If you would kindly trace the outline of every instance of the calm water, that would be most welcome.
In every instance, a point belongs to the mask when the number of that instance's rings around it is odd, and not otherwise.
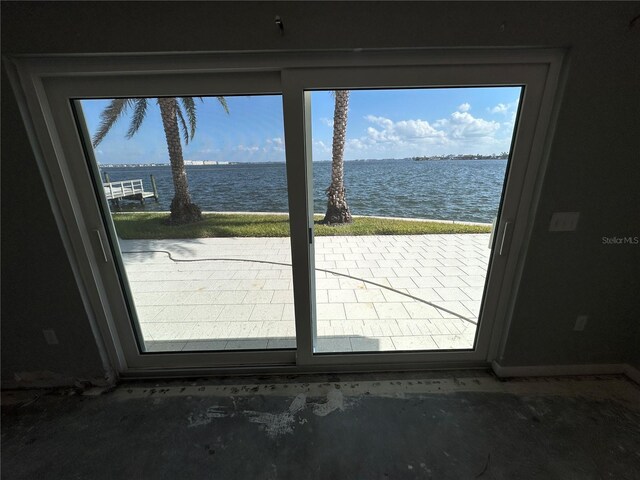
[[[482,222],[491,222],[497,213],[507,160],[464,160],[442,161],[381,160],[377,161],[357,161],[345,163],[345,184],[347,188],[347,199],[353,215],[370,215]],[[205,211],[243,211],[284,212],[288,211],[285,171],[285,165],[281,163],[251,164],[196,166],[187,166],[188,178],[193,201]],[[168,210],[173,194],[170,167],[155,167],[103,168],[102,171],[109,174],[111,181],[142,179],[147,191],[151,191],[150,174],[155,176],[160,198],[157,204],[151,198],[144,207],[135,202],[122,202],[122,210]],[[315,162],[313,166],[314,178],[314,209],[316,213],[324,213],[326,206],[325,190],[330,182],[330,162]]]

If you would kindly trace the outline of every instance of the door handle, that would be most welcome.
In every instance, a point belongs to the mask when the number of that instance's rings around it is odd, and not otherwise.
[[[98,239],[98,241],[103,257],[105,263],[108,263],[108,259],[107,255],[102,238],[102,237],[101,233],[99,229],[95,229],[94,231]]]
[[[504,223],[504,227],[502,232],[502,236],[500,244],[499,255],[502,256],[505,249],[505,245],[508,229],[509,231],[512,223],[511,221],[507,221]]]

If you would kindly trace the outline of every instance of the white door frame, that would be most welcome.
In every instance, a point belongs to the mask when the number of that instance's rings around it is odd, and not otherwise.
[[[97,342],[120,375],[141,376],[236,371],[289,371],[432,368],[486,365],[500,356],[525,258],[546,165],[546,154],[551,136],[554,107],[558,102],[564,52],[547,49],[503,49],[495,50],[437,50],[226,54],[14,57],[5,62],[25,120],[43,179]],[[378,87],[492,86],[523,85],[525,89],[505,193],[505,199],[495,241],[503,245],[503,255],[493,255],[487,283],[493,287],[484,300],[476,349],[468,351],[390,352],[313,355],[312,321],[314,300],[313,247],[309,238],[313,212],[311,194],[310,121],[306,90]],[[103,246],[110,242],[106,229],[113,235],[111,222],[104,218],[85,155],[76,125],[70,99],[151,96],[221,95],[236,93],[282,93],[285,127],[297,339],[297,350],[139,354],[127,306],[117,274],[118,251]]]

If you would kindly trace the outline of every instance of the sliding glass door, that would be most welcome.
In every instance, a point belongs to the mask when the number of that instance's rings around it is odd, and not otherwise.
[[[367,89],[310,92],[312,117],[313,207],[316,238],[314,251],[317,318],[315,333],[315,352],[382,352],[446,350],[470,350],[474,349],[492,246],[490,236],[494,219],[498,216],[522,92],[522,86],[484,87]]]
[[[527,177],[536,121],[528,112],[539,111],[545,70],[526,67],[521,71],[474,65],[431,66],[289,70],[283,74],[283,91],[294,97],[285,113],[293,125],[301,125],[304,142],[288,144],[288,155],[305,157],[304,179],[307,205],[309,298],[311,309],[310,322],[298,325],[298,341],[307,347],[298,351],[298,364],[337,366],[483,362],[500,337],[492,332],[512,290],[505,278],[513,275],[509,254],[520,247],[523,224],[515,223],[523,204],[523,188]]]
[[[93,151],[88,161],[96,188],[104,191],[103,203],[105,214],[114,225],[116,236],[112,240],[121,260],[119,274],[126,291],[129,309],[141,352],[252,350],[295,348],[295,332],[281,95],[229,95],[200,97],[91,99],[75,100],[74,107],[87,151]]]
[[[258,55],[173,58],[27,60],[17,68],[41,151],[43,172],[63,231],[68,232],[67,246],[91,318],[115,365],[123,373],[197,372],[205,369],[295,371],[319,369],[483,364],[495,356],[513,295],[519,266],[517,254],[526,240],[527,223],[544,129],[559,63],[555,54],[533,55],[529,63],[508,55],[478,57],[474,54],[422,57],[407,53],[363,55],[357,62],[343,55]]]

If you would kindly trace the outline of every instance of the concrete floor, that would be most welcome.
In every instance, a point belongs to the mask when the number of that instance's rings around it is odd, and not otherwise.
[[[2,479],[246,479],[605,479],[640,479],[640,387],[619,376],[499,381],[487,374],[470,372],[445,373],[377,374],[324,377],[218,379],[199,382],[127,383],[104,395],[78,394],[72,391],[3,393],[2,438]]]

